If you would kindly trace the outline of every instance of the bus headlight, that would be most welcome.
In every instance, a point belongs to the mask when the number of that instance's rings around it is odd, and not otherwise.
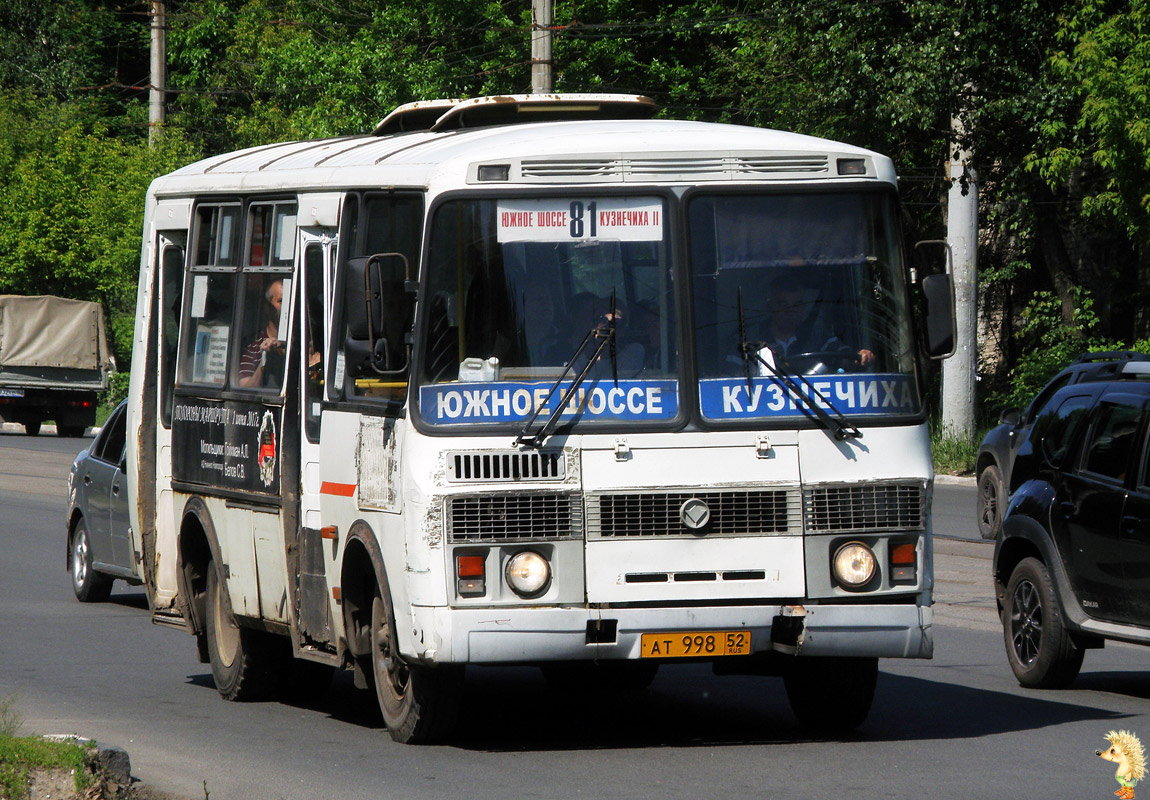
[[[548,561],[541,555],[532,551],[522,551],[510,558],[506,565],[505,572],[506,581],[512,590],[521,597],[528,598],[534,597],[542,593],[550,583],[551,571]]]
[[[849,589],[861,588],[871,581],[875,575],[877,568],[877,562],[873,551],[866,545],[860,542],[849,542],[838,548],[833,559],[833,571],[835,579]]]

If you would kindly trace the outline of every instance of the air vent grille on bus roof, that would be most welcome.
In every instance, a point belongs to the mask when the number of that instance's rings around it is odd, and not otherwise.
[[[627,181],[694,179],[731,180],[752,177],[790,177],[829,173],[829,157],[825,154],[793,154],[769,155],[747,154],[748,155],[660,157],[592,157],[569,159],[524,159],[519,166],[522,180]]]

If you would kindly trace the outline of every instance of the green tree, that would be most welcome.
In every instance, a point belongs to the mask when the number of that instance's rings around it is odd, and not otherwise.
[[[1121,2],[1082,1],[1074,13],[1064,17],[1058,33],[1059,48],[1050,58],[1051,73],[1077,102],[1074,116],[1048,120],[1042,127],[1042,138],[1028,162],[1054,191],[1069,186],[1081,205],[1081,215],[1098,237],[1112,242],[1108,268],[1090,282],[1106,298],[1113,298],[1111,314],[1132,322],[1127,339],[1150,334],[1150,316],[1146,309],[1150,294],[1150,123],[1150,5],[1144,0]]]
[[[25,134],[0,138],[0,167],[4,179],[0,187],[0,263],[0,292],[20,294],[51,294],[102,302],[109,316],[112,345],[120,364],[126,364],[130,351],[145,194],[150,179],[194,158],[194,152],[177,132],[169,132],[158,148],[150,149],[144,140],[110,136],[106,126],[87,127],[65,115],[58,119],[52,109],[39,114],[18,96],[0,97],[0,130]]]

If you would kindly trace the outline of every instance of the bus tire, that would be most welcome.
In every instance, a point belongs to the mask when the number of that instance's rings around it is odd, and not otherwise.
[[[863,657],[810,657],[794,659],[784,676],[784,685],[793,713],[804,728],[820,734],[841,734],[855,729],[864,722],[872,705],[877,681],[878,659]]]
[[[460,667],[444,667],[432,668],[408,663],[399,655],[394,614],[388,592],[385,588],[376,592],[372,602],[370,638],[371,677],[384,722],[392,739],[404,744],[428,744],[442,741],[451,733],[455,725],[461,693],[463,673]]]
[[[274,667],[277,655],[267,634],[240,627],[224,602],[222,586],[214,562],[208,562],[206,583],[207,605],[206,635],[209,660],[214,681],[221,696],[230,701],[247,701],[265,699],[275,686]]]

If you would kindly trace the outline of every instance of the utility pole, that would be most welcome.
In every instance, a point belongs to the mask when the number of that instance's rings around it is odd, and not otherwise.
[[[532,94],[553,92],[552,69],[552,36],[553,0],[532,0],[532,29],[531,52],[532,74]]]
[[[971,437],[974,432],[975,391],[977,358],[977,261],[978,239],[978,199],[977,176],[972,165],[972,152],[962,149],[946,164],[950,187],[948,196],[947,237],[953,256],[953,278],[955,290],[957,339],[955,354],[943,362],[942,381],[942,429],[944,434],[956,437]],[[964,133],[961,120],[955,118],[951,125],[957,141]]]
[[[165,120],[164,107],[164,94],[166,87],[166,13],[164,0],[150,0],[150,63],[149,122],[149,146],[154,146]]]

